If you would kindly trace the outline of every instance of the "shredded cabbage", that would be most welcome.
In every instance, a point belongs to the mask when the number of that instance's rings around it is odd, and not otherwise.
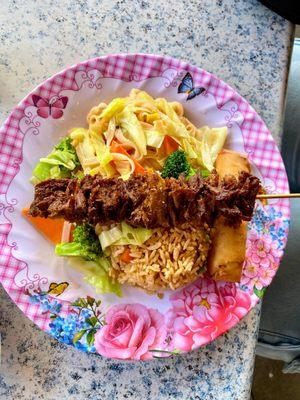
[[[144,242],[150,238],[152,234],[152,230],[151,229],[141,228],[134,228],[126,223],[127,222],[122,222],[121,225],[122,236],[118,242],[117,243],[117,244],[124,245],[130,244],[139,245],[143,244]]]
[[[120,285],[116,282],[112,282],[108,274],[108,271],[110,267],[110,262],[108,258],[102,257],[96,262],[92,261],[88,261],[80,257],[69,257],[68,260],[70,266],[84,275],[84,280],[89,284],[95,288],[97,293],[114,293],[121,298],[122,294]]]
[[[152,236],[152,230],[143,228],[134,228],[123,221],[119,226],[114,227],[107,231],[103,231],[99,234],[99,238],[101,246],[103,251],[110,246],[115,245],[126,245],[130,244],[137,245],[141,245]]]
[[[155,125],[153,126],[149,124],[148,126],[143,126],[146,138],[147,144],[149,146],[157,148],[160,148],[163,142],[165,136],[164,132],[163,132],[155,127]]]
[[[136,115],[130,107],[131,106],[127,106],[120,114],[116,116],[116,121],[117,123],[125,133],[125,136],[134,143],[140,153],[135,155],[138,160],[142,157],[147,153],[146,145],[147,145],[146,141],[146,137],[143,129]]]
[[[117,243],[122,237],[122,231],[121,229],[117,227],[114,227],[109,230],[101,232],[99,236],[99,240],[102,248],[102,250],[104,250],[108,247],[112,245]]]
[[[80,162],[85,174],[89,174],[93,175],[99,173],[105,177],[110,177],[115,176],[116,172],[115,168],[110,164],[113,158],[102,136],[91,130],[82,128],[75,128],[70,132],[70,136],[72,140],[72,143],[75,148]]]
[[[100,119],[103,118],[107,120],[111,119],[114,116],[123,110],[126,105],[127,99],[128,98],[116,98],[112,100],[108,105],[102,112],[99,117]]]
[[[76,152],[71,143],[70,137],[64,137],[54,148],[52,152],[48,156],[41,158],[39,162],[35,167],[32,174],[31,183],[36,184],[44,180],[51,178],[66,178],[70,177],[73,170],[80,165]]]

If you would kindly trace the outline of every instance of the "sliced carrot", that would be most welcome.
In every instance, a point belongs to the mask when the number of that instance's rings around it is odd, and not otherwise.
[[[132,258],[130,254],[130,250],[129,248],[125,248],[127,249],[121,254],[120,259],[122,262],[127,263],[131,263],[129,262],[133,259]]]
[[[115,153],[119,153],[121,154],[128,155],[127,151],[123,148],[121,144],[115,139],[113,140],[112,141],[110,146],[110,150]]]
[[[115,153],[119,153],[127,156],[133,161],[135,165],[135,169],[134,174],[144,174],[147,172],[143,166],[133,157],[128,153],[124,147],[115,141],[113,140],[110,147],[111,151]]]
[[[134,173],[135,175],[140,174],[145,174],[147,172],[145,168],[137,161],[132,157],[131,157],[135,165],[135,169]]]
[[[63,228],[64,220],[62,219],[49,219],[38,217],[32,217],[29,213],[29,209],[25,207],[22,211],[22,215],[41,233],[48,239],[53,243],[56,244],[61,242],[61,237]]]
[[[166,135],[163,142],[164,147],[167,155],[169,155],[175,151],[178,150],[179,144],[171,137]]]

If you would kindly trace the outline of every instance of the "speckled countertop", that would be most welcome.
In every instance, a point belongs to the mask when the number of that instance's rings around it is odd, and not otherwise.
[[[82,60],[108,53],[127,52],[138,52],[166,54],[187,60],[217,75],[239,91],[256,109],[264,119],[279,143],[280,137],[281,112],[283,104],[292,29],[291,25],[254,0],[201,0],[185,2],[173,1],[108,0],[98,1],[63,0],[26,1],[8,0],[2,2],[0,20],[0,122],[4,121],[10,110],[23,96],[44,79],[68,65],[74,64]],[[0,399],[158,399],[243,400],[249,397],[259,313],[258,309],[253,311],[235,328],[209,346],[191,354],[166,360],[157,360],[147,363],[122,363],[86,354],[58,343],[27,320],[2,290],[0,308],[0,319],[2,339],[2,363],[0,367]]]

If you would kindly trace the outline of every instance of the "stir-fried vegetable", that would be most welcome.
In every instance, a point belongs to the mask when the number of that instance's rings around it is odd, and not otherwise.
[[[138,159],[142,158],[147,152],[146,145],[147,145],[146,141],[146,137],[140,121],[134,112],[133,108],[129,104],[121,113],[116,116],[116,121],[120,128],[125,132],[128,139],[134,143],[138,151],[137,158]]]
[[[73,232],[73,242],[66,242],[56,245],[55,253],[60,256],[69,256],[69,264],[75,269],[84,274],[84,280],[91,285],[95,287],[98,293],[114,293],[119,296],[121,296],[120,284],[112,282],[108,274],[110,263],[109,259],[103,256],[101,247],[98,236],[97,236],[93,227],[88,224],[84,224],[75,228]]]
[[[42,234],[54,244],[60,243],[61,239],[62,232],[63,230],[64,220],[59,218],[55,219],[48,219],[40,217],[32,217],[29,213],[29,209],[25,207],[22,211],[22,215],[34,226],[36,230]]]
[[[102,251],[100,243],[98,237],[95,232],[94,228],[88,224],[84,224],[75,228],[73,232],[73,242],[66,242],[56,245],[55,252],[57,255],[64,256],[78,256],[82,257],[87,260],[98,261],[101,255]]]
[[[99,234],[99,238],[103,251],[110,246],[115,245],[126,245],[130,244],[137,245],[141,245],[152,236],[152,230],[143,228],[134,228],[123,221],[119,226],[114,227],[109,230],[103,231]]]
[[[66,178],[71,177],[72,172],[76,168],[80,166],[80,163],[75,150],[71,143],[71,137],[64,137],[49,155],[45,157],[40,159],[40,162],[36,166],[33,171],[31,181],[34,185],[44,180],[51,178]]]
[[[166,154],[169,155],[177,150],[179,146],[177,142],[171,137],[169,136],[165,136],[164,139],[163,144],[165,148]]]
[[[188,161],[185,153],[181,150],[178,150],[169,155],[169,156],[166,160],[161,176],[164,178],[170,178],[172,177],[178,179],[178,177],[182,174],[183,174],[187,177],[194,175],[195,173],[194,169],[191,166]]]
[[[100,257],[97,262],[92,261],[88,261],[83,258],[79,257],[69,257],[69,265],[76,270],[83,274],[83,279],[89,284],[95,288],[97,293],[113,293],[120,297],[122,296],[120,284],[116,282],[112,282],[108,274],[108,271],[110,267],[110,263],[109,259],[104,257]]]
[[[126,156],[133,161],[134,166],[135,166],[134,170],[134,174],[144,174],[145,172],[145,168],[133,157],[125,150],[123,146],[118,143],[114,141],[112,141],[112,143],[110,147],[112,153],[118,153],[122,154]],[[130,174],[128,177],[129,178]]]
[[[116,171],[111,162],[113,159],[112,155],[110,154],[109,147],[106,146],[104,138],[91,129],[75,128],[70,132],[70,136],[72,140],[72,144],[76,150],[79,160],[85,174],[89,174],[93,175],[99,173],[105,177],[111,177],[115,175]]]

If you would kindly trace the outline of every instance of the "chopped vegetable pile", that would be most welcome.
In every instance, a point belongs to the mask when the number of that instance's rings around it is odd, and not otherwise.
[[[70,133],[72,144],[75,148],[84,173],[93,175],[99,173],[104,177],[113,177],[118,176],[125,180],[132,174],[143,173],[148,169],[161,171],[167,157],[178,149],[183,150],[189,163],[195,168],[212,171],[218,153],[222,148],[227,136],[227,127],[212,128],[205,126],[198,128],[183,116],[183,108],[178,102],[170,102],[162,98],[154,98],[144,91],[133,89],[127,97],[114,99],[107,104],[102,103],[91,110],[88,116],[89,129],[80,127],[72,129]]]

